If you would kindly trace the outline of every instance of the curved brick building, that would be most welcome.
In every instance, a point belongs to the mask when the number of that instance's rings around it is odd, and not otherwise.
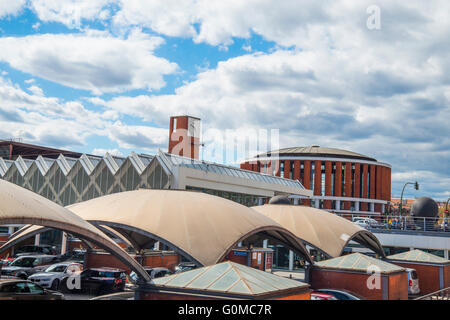
[[[301,181],[305,188],[313,190],[314,196],[310,199],[300,199],[301,204],[320,208],[339,213],[370,214],[377,214],[384,213],[391,198],[391,165],[379,162],[375,159],[364,155],[349,151],[332,148],[326,148],[318,146],[298,147],[282,149],[261,154],[241,164],[241,168]],[[300,200],[294,199],[295,204]]]

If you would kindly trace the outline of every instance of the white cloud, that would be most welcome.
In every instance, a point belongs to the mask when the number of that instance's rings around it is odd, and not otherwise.
[[[42,88],[41,88],[37,86],[33,85],[29,87],[28,90],[34,94],[34,95],[39,96],[44,96],[44,92],[43,92]]]
[[[104,7],[113,2],[110,0],[30,0],[30,8],[35,11],[39,19],[44,22],[59,22],[71,28],[80,28],[83,19],[88,20],[92,20],[96,19],[103,20],[109,18],[109,11]]]
[[[82,34],[46,34],[21,37],[6,37],[0,38],[0,60],[7,62],[15,69],[77,89],[89,90],[96,94],[107,92],[119,92],[136,89],[158,90],[165,85],[163,75],[174,73],[177,69],[177,65],[166,60],[153,55],[152,51],[163,43],[163,39],[144,34],[138,30],[134,30],[126,39],[116,38],[104,32],[89,30]]]
[[[26,0],[0,0],[0,18],[3,18],[7,16],[13,16],[18,14],[21,10],[25,4]]]
[[[116,149],[109,149],[95,148],[92,152],[93,156],[94,155],[104,156],[107,152],[108,153],[114,156],[123,156],[123,154],[120,150]]]
[[[155,152],[159,148],[167,149],[168,139],[168,132],[167,128],[157,128],[148,126],[126,125],[119,121],[117,121],[107,128],[108,135],[110,139],[116,141],[121,148],[132,149],[143,149]]]

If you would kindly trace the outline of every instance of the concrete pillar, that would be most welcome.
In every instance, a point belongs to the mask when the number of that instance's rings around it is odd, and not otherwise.
[[[39,245],[40,243],[40,234],[38,234],[35,236],[35,240],[34,245]]]
[[[315,208],[320,208],[320,200],[319,199],[315,199]]]
[[[334,209],[339,210],[340,210],[341,206],[340,205],[340,200],[336,200],[336,208]]]
[[[294,198],[294,205],[298,205],[299,203],[299,198]]]
[[[268,248],[268,240],[266,239],[264,240],[263,241],[263,248]]]
[[[444,258],[448,260],[449,260],[449,250],[444,250]]]
[[[154,250],[160,250],[160,242],[158,241],[157,240],[154,244]]]
[[[370,211],[373,212],[375,211],[375,205],[372,201],[370,204]]]
[[[357,201],[355,203],[355,211],[360,211],[360,203],[361,202]]]
[[[260,196],[258,199],[258,205],[263,205],[263,200]]]
[[[62,237],[61,250],[61,254],[65,254],[67,250],[67,234],[64,232],[62,232]]]
[[[381,207],[381,213],[383,214],[385,211],[385,204],[382,204]]]
[[[14,234],[14,227],[10,226],[8,228],[8,233],[10,236],[13,232]]]
[[[238,247],[242,247],[242,241],[238,243]]]
[[[292,250],[289,250],[289,271],[292,271],[293,270],[294,260],[294,254]]]

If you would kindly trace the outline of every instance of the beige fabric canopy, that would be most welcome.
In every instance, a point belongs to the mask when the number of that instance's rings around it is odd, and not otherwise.
[[[309,207],[296,205],[274,204],[267,204],[267,205],[251,207],[256,211],[274,220],[297,236],[300,239],[310,245],[322,251],[331,257],[337,257],[341,255],[348,242],[352,240],[370,249],[384,257],[384,252],[382,247],[377,238],[370,232],[356,225],[348,220],[326,211]]]
[[[151,280],[144,268],[121,248],[102,232],[92,225],[70,211],[47,199],[35,193],[11,183],[0,179],[0,225],[5,224],[31,224],[63,230],[85,240],[92,242],[115,256],[146,280]],[[0,248],[0,253],[12,246],[15,242],[12,238]],[[25,230],[17,236],[19,236],[30,230]]]
[[[232,201],[203,193],[174,190],[152,190],[148,189],[118,193],[101,197],[66,207],[82,218],[96,225],[106,225],[116,230],[129,240],[137,249],[152,245],[154,241],[160,241],[200,265],[210,265],[220,262],[233,247],[243,240],[257,236],[263,238],[267,237],[284,244],[310,261],[312,261],[304,245],[291,233],[272,220],[244,206]]]

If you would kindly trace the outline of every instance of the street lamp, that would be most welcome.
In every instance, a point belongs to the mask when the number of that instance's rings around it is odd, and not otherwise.
[[[445,215],[448,215],[448,204],[450,200],[450,197],[449,197],[446,202],[445,210],[444,215],[445,218]]]
[[[409,182],[405,183],[402,190],[400,202],[399,209],[400,217],[402,214],[402,203],[403,193],[406,186],[406,185],[411,184],[413,184],[415,189],[418,190],[419,190],[419,185],[417,181],[415,182]]]

